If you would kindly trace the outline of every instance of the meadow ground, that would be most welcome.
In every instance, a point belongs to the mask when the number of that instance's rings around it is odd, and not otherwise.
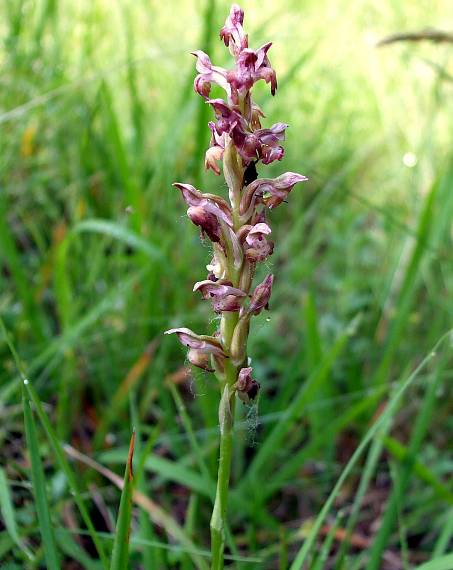
[[[193,93],[194,59],[188,52],[201,47],[221,65],[226,55],[216,34],[230,6],[225,1],[109,2],[102,0],[16,0],[0,6],[0,313],[2,324],[0,347],[0,558],[2,568],[102,568],[110,554],[120,498],[118,474],[122,479],[132,427],[136,427],[135,480],[141,495],[134,503],[129,568],[205,568],[208,560],[209,520],[216,479],[218,390],[211,376],[187,371],[184,353],[174,339],[161,336],[165,329],[184,325],[203,332],[209,324],[211,311],[191,292],[193,282],[204,278],[209,249],[199,245],[197,230],[187,221],[179,193],[170,186],[174,180],[189,181],[207,191],[223,192],[218,179],[202,170],[211,110]],[[271,310],[255,321],[249,352],[262,389],[257,406],[239,406],[230,502],[228,550],[231,568],[390,569],[408,569],[447,556],[453,535],[452,436],[452,341],[453,87],[453,43],[400,42],[376,48],[377,41],[397,31],[452,28],[453,6],[449,0],[385,1],[358,0],[244,1],[247,28],[254,47],[272,39],[272,61],[280,82],[275,99],[260,85],[256,97],[266,111],[266,126],[280,120],[289,123],[285,162],[270,166],[271,177],[289,169],[309,176],[311,181],[292,192],[289,201],[272,214],[276,249],[268,265],[276,275]]]

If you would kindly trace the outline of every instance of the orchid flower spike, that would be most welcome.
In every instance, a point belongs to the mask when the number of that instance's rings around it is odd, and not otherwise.
[[[207,372],[214,372],[220,385],[219,421],[221,438],[232,436],[236,396],[248,406],[256,399],[260,386],[253,378],[247,351],[247,343],[253,319],[268,309],[274,280],[274,274],[269,274],[255,287],[254,278],[260,271],[260,264],[267,263],[274,250],[274,242],[270,240],[272,230],[266,214],[287,201],[289,194],[296,185],[307,180],[306,176],[293,172],[286,172],[274,178],[259,178],[258,169],[272,163],[282,161],[285,153],[283,144],[288,126],[284,121],[262,127],[264,113],[252,97],[254,85],[263,80],[274,96],[277,90],[277,76],[269,58],[272,43],[268,42],[257,48],[250,47],[248,36],[244,29],[244,11],[234,3],[219,36],[232,55],[232,63],[229,69],[217,66],[211,60],[209,55],[200,50],[194,51],[196,74],[194,81],[194,90],[212,110],[212,117],[207,126],[211,135],[209,147],[206,151],[204,166],[218,176],[223,175],[228,191],[228,200],[223,197],[203,192],[188,183],[174,183],[188,207],[187,216],[200,230],[202,238],[208,238],[212,244],[212,261],[207,265],[208,275],[196,282],[193,290],[211,302],[213,312],[220,316],[218,329],[211,335],[200,335],[185,327],[169,329],[165,334],[176,334],[179,340],[188,350],[188,361]],[[218,488],[211,526],[213,550],[213,560],[221,560],[224,542],[225,512],[223,490],[226,486],[224,481]],[[219,479],[228,477],[229,467],[223,464],[232,460],[230,454],[220,456]],[[223,96],[213,96],[213,85],[217,86]]]
[[[188,207],[187,216],[212,243],[213,254],[206,279],[196,283],[193,289],[211,301],[213,311],[221,316],[220,329],[212,336],[200,336],[185,328],[172,329],[167,333],[176,333],[181,343],[189,349],[189,362],[208,370],[214,370],[224,383],[224,360],[234,354],[234,362],[246,365],[246,345],[250,327],[250,318],[260,314],[263,309],[268,309],[274,277],[271,273],[252,292],[253,280],[259,264],[267,260],[274,252],[274,242],[269,239],[272,230],[265,216],[265,209],[273,209],[284,202],[295,185],[308,179],[304,176],[290,171],[272,179],[258,177],[257,166],[282,160],[284,156],[283,142],[288,125],[282,121],[263,129],[261,122],[265,114],[252,98],[252,91],[255,84],[261,80],[270,85],[271,94],[275,95],[277,88],[277,77],[269,58],[272,43],[268,42],[256,49],[249,46],[249,39],[244,29],[244,11],[234,3],[219,36],[232,55],[234,65],[229,69],[216,66],[205,52],[198,50],[191,52],[196,58],[194,89],[213,110],[213,119],[207,124],[211,134],[210,145],[206,152],[205,167],[220,176],[223,162],[223,173],[229,189],[229,202],[220,196],[205,193],[186,183],[175,183]],[[224,91],[224,98],[210,98],[213,83]],[[236,378],[229,381],[230,385],[236,385]]]

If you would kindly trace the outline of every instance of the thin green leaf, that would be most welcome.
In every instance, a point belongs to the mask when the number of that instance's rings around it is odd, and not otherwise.
[[[452,331],[450,330],[441,337],[434,347],[409,377],[401,383],[398,389],[390,400],[387,407],[380,417],[369,429],[366,433],[361,442],[346,465],[342,473],[321,510],[316,518],[314,523],[308,536],[298,553],[289,570],[301,570],[308,556],[321,527],[342,486],[366,448],[387,421],[393,416],[402,397],[407,390],[421,371],[435,356],[438,349],[448,338],[449,341]]]
[[[381,560],[389,539],[398,515],[398,505],[402,502],[411,478],[412,473],[417,456],[423,440],[429,428],[429,423],[433,410],[436,399],[436,392],[442,377],[443,361],[437,369],[433,380],[428,384],[419,413],[417,415],[411,435],[408,451],[403,462],[400,476],[398,479],[398,484],[394,486],[390,495],[380,527],[374,539],[369,555],[368,570],[378,570],[381,566]]]
[[[18,534],[13,504],[11,498],[10,491],[5,472],[0,466],[0,505],[4,523],[9,534],[12,539],[29,560],[33,560],[33,555],[31,551],[24,543]]]
[[[430,561],[423,564],[419,566],[417,566],[415,570],[451,570],[453,567],[453,553],[452,553]]]
[[[437,495],[440,498],[446,501],[451,505],[453,505],[453,494],[447,486],[423,463],[418,458],[413,461],[413,473],[422,481],[430,486]],[[409,457],[410,454],[409,449],[394,438],[388,435],[384,440],[384,445],[387,450],[392,456],[403,464],[411,459]]]
[[[39,447],[35,425],[26,389],[23,389],[23,401],[25,428],[28,449],[30,454],[33,491],[41,536],[42,537],[44,553],[48,570],[59,570],[60,566],[60,561],[58,556],[47,497],[43,468],[39,452]],[[28,381],[24,379],[24,384],[27,385]]]
[[[80,563],[84,570],[102,570],[102,566],[101,562],[91,559],[84,549],[80,547],[74,539],[72,535],[68,530],[61,528],[57,528],[55,534],[57,543],[61,552]]]
[[[132,510],[132,501],[134,489],[133,463],[133,459],[135,440],[135,430],[131,438],[124,479],[124,483],[120,503],[112,555],[110,570],[126,570],[129,566],[129,544]]]
[[[444,554],[447,549],[450,542],[453,536],[453,509],[450,509],[446,515],[446,521],[436,542],[434,548],[433,552],[433,556],[437,558]]]
[[[31,384],[27,378],[15,348],[8,335],[2,319],[0,317],[0,326],[7,344],[13,356],[17,368],[23,380],[23,385],[22,390],[24,402],[28,402],[28,397],[32,400],[37,414],[39,418],[53,449],[61,468],[65,474],[77,505],[99,555],[104,567],[108,569],[108,560],[104,552],[102,544],[98,537],[90,517],[87,509],[78,489],[76,479],[62,450],[61,446],[51,425],[42,407],[39,397]]]
[[[249,468],[239,488],[241,492],[246,483],[255,485],[261,474],[262,475],[264,466],[272,460],[275,460],[275,450],[278,449],[288,432],[292,427],[294,422],[300,415],[303,411],[306,404],[327,378],[332,366],[345,347],[350,334],[349,331],[339,337],[331,349],[325,352],[323,359],[317,368],[303,384],[298,392],[260,448]]]
[[[29,397],[33,401],[37,414],[46,433],[60,467],[65,475],[77,506],[91,536],[104,567],[108,569],[108,561],[102,544],[92,522],[84,500],[81,496],[75,476],[65,456],[60,443],[51,425],[49,420],[42,407],[39,397],[31,384],[28,381],[25,386]]]

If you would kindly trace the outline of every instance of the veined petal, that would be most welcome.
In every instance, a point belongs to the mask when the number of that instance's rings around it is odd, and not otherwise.
[[[193,291],[200,291],[205,299],[208,299],[212,297],[219,296],[233,295],[239,297],[245,297],[247,293],[237,288],[233,287],[231,283],[219,281],[204,280],[197,282],[194,286]]]
[[[227,79],[227,71],[221,67],[213,66],[209,57],[206,53],[201,50],[198,50],[191,53],[197,58],[196,68],[199,73],[194,80],[194,90],[207,99],[210,93],[211,83],[215,83],[225,90],[228,96],[231,97],[231,89]]]
[[[224,355],[223,347],[219,339],[212,336],[204,335],[199,335],[195,333],[190,329],[183,327],[179,328],[168,329],[164,334],[177,334],[179,341],[185,346],[191,349],[195,349],[208,354]]]
[[[179,183],[176,182],[172,185],[181,191],[183,198],[188,205],[192,207],[203,208],[204,211],[215,216],[220,220],[224,221],[227,225],[232,226],[232,212],[227,202],[221,197],[211,194],[204,194],[198,190],[191,184]]]
[[[256,205],[258,199],[269,208],[273,208],[279,205],[287,196],[295,184],[308,180],[305,176],[292,172],[288,172],[274,179],[269,179],[265,178],[256,180],[246,187],[241,202],[241,215],[243,215]]]

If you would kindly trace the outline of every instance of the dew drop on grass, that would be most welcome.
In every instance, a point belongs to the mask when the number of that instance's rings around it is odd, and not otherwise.
[[[406,152],[403,156],[402,160],[404,165],[409,168],[411,168],[415,167],[418,161],[417,157],[414,153],[410,152]]]
[[[24,385],[28,385],[29,383],[28,379],[25,378],[23,381]]]
[[[107,445],[111,445],[115,444],[116,440],[116,435],[110,432],[106,434],[105,438],[105,442]]]

